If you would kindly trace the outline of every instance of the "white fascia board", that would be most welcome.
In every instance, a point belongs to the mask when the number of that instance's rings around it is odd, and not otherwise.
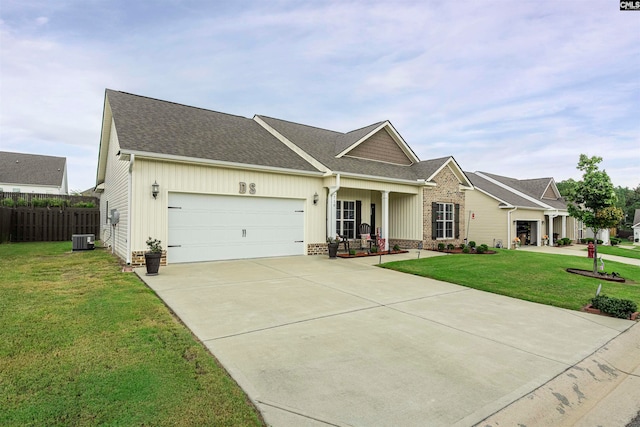
[[[472,188],[474,187],[464,172],[459,166],[453,157],[449,157],[427,180],[430,181],[442,171],[445,167],[449,167],[452,162],[459,173],[452,170],[452,172],[459,180],[460,185]],[[464,182],[460,181],[460,176],[464,177]]]
[[[323,176],[323,172],[319,171],[308,171],[284,168],[233,162],[196,158],[184,156],[180,156],[157,153],[143,152],[131,150],[121,150],[120,156],[122,160],[127,156],[134,155],[139,159],[163,160],[182,163],[197,164],[235,169],[251,170],[296,175],[316,176],[319,177]]]
[[[291,141],[285,137],[272,127],[259,117],[256,114],[253,118],[254,122],[255,121],[272,135],[280,141],[314,167],[320,171],[325,172],[329,171],[329,168],[317,160],[298,146]]]
[[[109,150],[109,146],[111,127],[113,118],[109,102],[105,90],[105,97],[103,109],[103,114],[101,134],[99,148],[96,181],[96,185],[105,181],[106,170],[107,166],[107,158]]]
[[[553,207],[544,203],[537,199],[519,191],[501,182],[483,174],[480,172],[475,172],[476,175],[480,176],[488,181],[492,182],[492,183],[501,187],[513,193],[534,203],[546,209],[555,210]]]
[[[554,180],[552,177],[551,179],[547,186],[543,192],[543,197],[549,188],[550,186],[556,197],[556,199],[558,199],[562,197],[558,190]]]
[[[389,121],[385,121],[375,128],[370,132],[360,139],[342,151],[343,152],[338,153],[336,157],[339,158],[345,155],[352,150],[367,140],[376,133],[383,129],[387,129],[394,140],[399,146],[404,153],[408,156],[412,163],[416,163],[420,161],[419,159],[404,140],[394,128]]]
[[[437,186],[436,183],[419,180],[409,180],[405,179],[395,178],[376,176],[346,172],[337,171],[333,171],[332,174],[339,174],[343,177],[362,179],[376,181],[380,182],[399,183],[408,185],[421,186]]]

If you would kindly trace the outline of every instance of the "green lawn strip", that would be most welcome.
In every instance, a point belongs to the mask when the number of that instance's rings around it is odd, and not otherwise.
[[[640,259],[640,247],[635,247],[632,249],[616,247],[617,246],[601,246],[599,245],[597,249],[599,254],[605,254],[618,256],[637,259]]]
[[[0,396],[1,402],[0,425],[205,425],[228,426],[263,425],[260,417],[243,392],[211,355],[135,275],[122,273],[116,260],[105,250],[71,252],[71,243],[0,244]]]
[[[640,306],[640,267],[623,264],[611,261],[606,261],[606,272],[618,272],[629,281],[634,282],[623,284],[585,277],[565,272],[566,268],[592,270],[592,260],[586,257],[547,254],[509,250],[498,250],[494,255],[451,255],[385,263],[381,267],[462,285],[476,289],[539,303],[576,310],[587,304],[595,294],[598,284],[602,283],[603,293],[611,297],[633,300]]]

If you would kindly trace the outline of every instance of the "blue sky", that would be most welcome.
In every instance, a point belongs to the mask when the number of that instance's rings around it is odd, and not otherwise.
[[[640,12],[619,10],[619,0],[421,1],[202,1],[2,0],[0,7],[0,150],[68,157],[69,187],[79,191],[94,186],[105,88],[113,89],[248,117],[259,114],[344,132],[388,119],[422,160],[452,155],[464,170],[487,172],[519,178],[555,177],[556,181],[581,177],[576,167],[580,153],[600,156],[615,186],[636,188],[640,183]]]

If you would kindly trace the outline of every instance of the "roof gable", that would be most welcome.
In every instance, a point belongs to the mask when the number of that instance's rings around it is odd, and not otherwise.
[[[359,130],[350,132],[339,137],[336,144],[337,157],[348,156],[383,162],[403,165],[407,166],[419,161],[416,155],[388,121],[386,121],[363,128]]]
[[[492,192],[500,194],[498,197],[507,201],[514,206],[566,210],[566,203],[560,195],[554,182],[553,178],[543,178],[520,180],[513,178],[482,172],[477,172],[474,174],[482,178],[486,182],[480,182],[478,186],[487,186],[487,181],[497,186],[502,188],[502,190],[497,190],[493,188]]]
[[[10,152],[0,152],[0,182],[5,183],[40,186],[44,186],[63,187],[66,167],[66,158],[62,157],[29,154]]]

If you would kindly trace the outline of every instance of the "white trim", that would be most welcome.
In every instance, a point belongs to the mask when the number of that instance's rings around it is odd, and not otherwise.
[[[347,154],[346,153],[343,157],[353,158],[354,159],[370,161],[387,164],[394,165],[392,166],[410,167],[413,165],[411,164],[405,164],[390,162],[388,161],[376,160],[369,158],[360,157]]]
[[[132,150],[121,150],[121,156],[130,155],[135,155],[139,158],[146,159],[164,160],[177,162],[215,166],[237,169],[263,171],[296,175],[323,176],[325,172],[315,171],[307,171],[276,167],[249,164],[216,160],[192,158],[192,157],[170,155],[157,153],[143,152]]]
[[[334,173],[340,174],[344,177],[352,178],[363,179],[382,182],[397,183],[412,185],[417,186],[432,186],[434,187],[438,185],[432,182],[428,182],[424,180],[412,180],[397,178],[393,178],[376,176],[345,172],[339,171],[334,171]]]
[[[460,176],[453,171],[449,165],[452,161],[454,163],[456,168],[459,172],[465,179],[464,180],[468,187],[474,188],[473,184],[469,180],[464,172],[459,166],[455,160],[451,155],[432,175],[427,178],[427,181],[430,181],[441,172],[444,168],[448,166],[453,174],[457,177],[460,185],[465,185],[460,181]]]
[[[558,199],[562,197],[558,190],[557,191],[557,186],[556,186],[553,178],[551,178],[550,181],[547,186],[543,192],[541,196],[541,198],[545,198],[544,196],[549,188],[550,186],[556,197],[556,199]],[[554,199],[549,199],[552,200]]]
[[[320,171],[324,172],[328,172],[329,168],[318,161],[313,157],[276,130],[268,124],[257,115],[253,116],[253,120],[261,126],[276,138],[314,167]]]
[[[475,172],[475,174],[489,181],[494,184],[499,186],[511,192],[532,202],[546,209],[554,210],[555,208],[540,201],[533,197],[519,191],[499,181],[487,176],[480,172]]]

